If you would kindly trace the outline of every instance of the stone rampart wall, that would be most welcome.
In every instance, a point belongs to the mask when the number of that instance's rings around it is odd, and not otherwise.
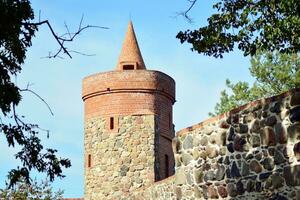
[[[156,182],[150,186],[141,188],[140,189],[135,191],[128,196],[123,198],[125,200],[139,200],[143,199],[152,200],[176,200],[176,196],[174,192],[175,190],[174,186],[175,176],[172,176],[168,178],[157,182]]]
[[[259,100],[251,103],[225,114],[208,120],[178,132],[176,137],[173,141],[173,149],[175,156],[176,167],[175,184],[175,192],[178,199],[275,199],[300,199],[300,90],[296,89],[286,93],[266,99]]]

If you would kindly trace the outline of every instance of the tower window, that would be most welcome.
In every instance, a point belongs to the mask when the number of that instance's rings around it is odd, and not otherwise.
[[[169,115],[169,124],[168,122],[169,126],[169,130],[171,130],[172,124],[172,118],[171,120],[172,116],[170,112]]]
[[[167,155],[165,155],[165,178],[169,177],[169,156]]]
[[[89,154],[88,157],[88,166],[90,169],[91,165],[91,154]]]
[[[134,65],[126,64],[128,65],[123,65],[123,70],[134,70]]]
[[[110,117],[110,130],[113,130],[114,128],[114,117]]]

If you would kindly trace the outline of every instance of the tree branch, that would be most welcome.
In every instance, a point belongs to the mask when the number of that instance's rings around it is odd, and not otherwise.
[[[191,3],[187,10],[186,10],[182,12],[177,13],[177,15],[183,16],[189,23],[192,23],[193,21],[192,19],[188,14],[194,6],[198,0],[186,0]]]
[[[67,31],[68,32],[60,36],[57,35],[48,20],[46,20],[38,22],[33,23],[27,22],[22,23],[22,25],[36,26],[40,26],[41,25],[46,24],[50,30],[51,33],[59,45],[60,47],[58,51],[53,55],[46,56],[49,58],[55,58],[60,56],[58,55],[62,52],[68,55],[69,58],[73,58],[72,57],[70,53],[71,51],[67,49],[67,48],[64,43],[67,42],[72,42],[76,36],[77,36],[84,30],[90,28],[95,28],[108,29],[108,27],[99,26],[89,25],[82,27],[83,17],[83,15],[80,21],[79,26],[77,31],[73,33],[70,32],[68,27],[66,23],[65,22],[65,27]],[[70,36],[68,38],[64,37],[66,36]],[[76,51],[72,51],[72,52],[77,53]],[[79,54],[86,55],[82,53],[81,53]]]
[[[28,87],[30,85],[26,85],[28,86],[24,89],[20,89],[20,92],[30,92],[31,93],[41,100],[47,107],[52,116],[54,116],[54,112],[53,114],[52,110],[47,102],[39,95]]]

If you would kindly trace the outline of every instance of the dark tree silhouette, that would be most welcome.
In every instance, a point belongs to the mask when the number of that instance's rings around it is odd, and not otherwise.
[[[62,168],[67,168],[71,166],[70,160],[65,158],[61,158],[57,156],[57,150],[53,149],[44,149],[42,143],[39,137],[39,133],[42,129],[36,124],[26,122],[24,116],[20,116],[16,110],[22,98],[22,92],[30,92],[44,102],[52,113],[51,109],[43,98],[29,88],[29,84],[26,88],[20,88],[11,80],[21,72],[26,56],[26,51],[32,44],[32,40],[40,25],[47,25],[52,35],[60,47],[57,52],[49,55],[49,58],[61,57],[65,55],[72,58],[71,53],[82,53],[70,50],[66,46],[66,42],[72,42],[76,36],[89,27],[105,28],[107,27],[90,26],[92,25],[82,26],[83,17],[80,22],[78,30],[74,32],[70,32],[66,24],[67,32],[60,36],[56,34],[48,20],[34,22],[35,18],[34,13],[29,0],[5,0],[0,2],[0,133],[5,135],[9,147],[14,147],[19,146],[21,150],[14,156],[21,161],[22,165],[11,170],[8,175],[9,183],[9,187],[14,186],[21,179],[28,183],[32,181],[30,177],[30,172],[34,169],[39,172],[46,173],[51,182],[57,177],[63,177]]]

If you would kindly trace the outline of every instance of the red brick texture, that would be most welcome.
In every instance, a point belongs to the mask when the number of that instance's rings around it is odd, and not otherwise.
[[[98,116],[119,114],[117,115],[140,114],[159,114],[162,112],[169,112],[168,107],[175,102],[175,83],[173,79],[164,73],[156,71],[142,70],[131,70],[129,71],[112,71],[103,73],[99,73],[85,78],[83,81],[83,88],[82,97],[85,103],[85,117],[88,118]]]

